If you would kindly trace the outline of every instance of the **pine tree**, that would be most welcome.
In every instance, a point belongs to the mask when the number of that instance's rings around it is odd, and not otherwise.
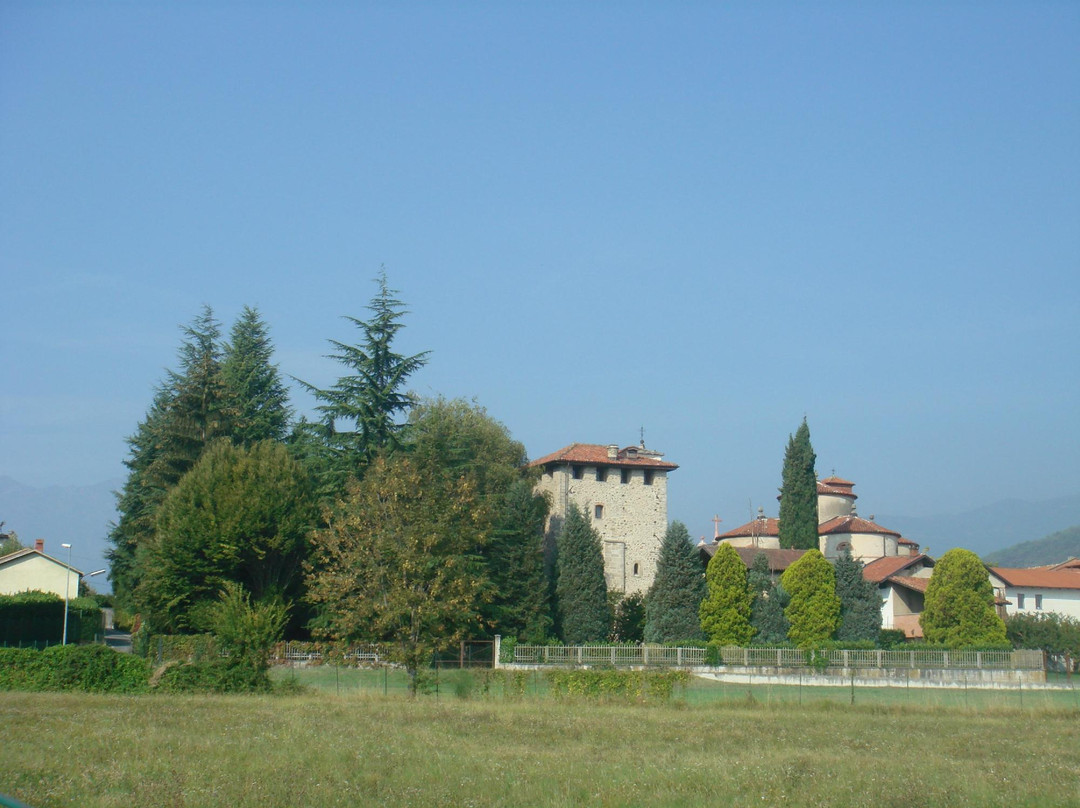
[[[817,549],[819,545],[817,499],[817,483],[815,469],[816,456],[811,445],[809,428],[805,417],[794,436],[789,436],[782,473],[782,486],[780,491],[779,540],[781,548]]]
[[[355,345],[329,340],[337,352],[330,356],[352,372],[338,379],[331,388],[323,389],[299,380],[321,403],[315,408],[323,415],[323,432],[333,478],[327,483],[340,489],[349,475],[358,476],[380,450],[393,450],[400,447],[406,424],[402,418],[413,405],[413,398],[404,388],[410,376],[426,364],[427,351],[409,357],[393,351],[393,341],[403,327],[400,319],[407,313],[390,288],[384,271],[376,279],[379,291],[366,308],[372,313],[368,321],[346,316],[363,333],[361,344]]]
[[[786,642],[790,624],[783,610],[788,604],[787,594],[772,578],[767,555],[763,552],[758,552],[747,574],[748,585],[753,595],[750,623],[755,630],[754,640],[763,644],[776,644]]]
[[[752,595],[747,582],[747,570],[735,549],[730,543],[722,542],[717,549],[706,570],[707,596],[700,604],[699,615],[701,627],[710,642],[720,645],[747,645],[753,636],[753,628],[750,623]]]
[[[611,638],[613,642],[629,642],[638,643],[643,642],[646,614],[645,596],[640,592],[635,592],[619,599],[614,609],[614,618]]]
[[[839,620],[840,601],[836,594],[836,581],[833,567],[817,549],[810,549],[782,574],[781,584],[791,599],[784,613],[790,622],[789,639],[801,648],[812,648],[830,639],[835,631]]]
[[[926,640],[953,647],[1005,645],[1007,641],[1005,625],[995,610],[993,589],[985,566],[973,552],[956,547],[945,553],[936,563],[926,589],[924,609],[920,621]]]
[[[232,327],[229,340],[224,347],[221,371],[226,387],[227,406],[232,415],[233,423],[231,433],[234,442],[244,445],[251,445],[262,440],[284,441],[291,416],[287,391],[276,365],[272,363],[273,349],[267,327],[255,309],[246,306]]]
[[[697,549],[692,544],[688,530],[682,522],[676,521],[669,525],[660,548],[655,579],[646,598],[646,618],[644,635],[646,642],[657,643],[699,640],[703,638],[698,611],[706,592],[704,573]]]
[[[565,642],[573,645],[606,640],[612,621],[609,609],[600,536],[577,507],[570,506],[557,540],[557,575],[556,594],[560,628]]]
[[[863,577],[863,563],[852,558],[850,552],[844,549],[835,562],[836,592],[841,604],[840,622],[836,632],[836,640],[843,642],[877,641],[882,621],[880,597],[874,584]]]

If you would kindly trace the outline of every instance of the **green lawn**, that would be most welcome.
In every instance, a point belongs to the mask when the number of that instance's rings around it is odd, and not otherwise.
[[[381,671],[347,673],[353,686],[337,696],[339,680],[331,667],[299,673],[324,688],[296,696],[108,696],[69,694],[0,693],[0,724],[4,731],[0,792],[36,806],[201,806],[501,806],[690,806],[1016,806],[1080,805],[1080,713],[1074,708],[927,705],[919,702],[891,705],[805,697],[803,705],[727,691],[710,701],[704,694],[718,691],[693,687],[672,704],[638,706],[557,701],[547,698],[459,698],[464,688],[442,680],[439,694],[412,699],[378,689]]]

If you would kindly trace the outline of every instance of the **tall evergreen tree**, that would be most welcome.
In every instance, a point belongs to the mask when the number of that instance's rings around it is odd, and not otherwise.
[[[221,369],[226,388],[227,406],[232,416],[233,423],[231,433],[234,442],[244,445],[251,445],[263,440],[284,441],[292,413],[288,403],[288,393],[277,367],[272,363],[273,349],[267,327],[255,309],[246,306],[231,329],[229,340],[224,347]]]
[[[747,645],[755,633],[750,623],[752,595],[747,582],[747,570],[734,547],[729,542],[721,542],[706,570],[707,595],[700,605],[699,614],[701,627],[710,642],[721,645]]]
[[[608,602],[600,536],[577,507],[571,505],[557,540],[557,575],[556,594],[560,628],[565,642],[573,645],[606,640],[612,623]]]
[[[956,648],[969,646],[1004,645],[1007,641],[1005,624],[995,611],[993,590],[985,567],[976,554],[964,549],[955,548],[945,553],[936,563],[926,589],[924,610],[919,620],[926,640]]]
[[[660,548],[655,578],[646,598],[646,616],[644,636],[646,642],[657,643],[701,640],[703,636],[698,613],[700,605],[706,594],[704,571],[697,550],[692,543],[687,528],[682,522],[674,521],[669,525]]]
[[[780,491],[779,540],[781,548],[817,549],[819,545],[817,499],[817,483],[815,469],[816,456],[811,445],[809,428],[805,416],[794,436],[789,436],[782,473],[782,486]]]
[[[790,624],[783,610],[789,604],[786,592],[773,579],[766,554],[760,551],[755,557],[747,574],[748,585],[753,595],[750,622],[755,631],[754,638],[756,642],[766,644],[786,643]]]
[[[841,602],[840,620],[836,633],[836,640],[843,642],[876,641],[882,625],[881,600],[875,585],[863,577],[863,562],[853,559],[849,551],[845,549],[841,552],[834,565],[836,581],[836,593]]]
[[[836,581],[833,567],[824,557],[819,550],[811,549],[787,568],[781,578],[781,584],[791,597],[785,613],[790,623],[788,638],[800,648],[811,648],[829,640],[835,632],[839,619],[840,601],[836,594]]]
[[[626,642],[641,643],[644,638],[644,633],[646,614],[645,596],[640,592],[635,592],[619,599],[613,611],[613,625],[610,639],[615,642]]]
[[[337,352],[329,355],[351,372],[340,377],[332,387],[325,389],[297,380],[321,402],[316,409],[322,414],[325,444],[329,452],[332,477],[327,483],[340,489],[347,477],[361,475],[363,469],[381,449],[394,450],[401,445],[406,424],[403,418],[414,403],[413,397],[404,389],[409,377],[426,364],[428,351],[409,356],[394,352],[393,343],[403,326],[404,304],[395,297],[397,291],[390,289],[383,270],[377,278],[378,292],[367,307],[372,316],[366,320],[346,316],[362,333],[361,344],[355,345],[329,340]]]

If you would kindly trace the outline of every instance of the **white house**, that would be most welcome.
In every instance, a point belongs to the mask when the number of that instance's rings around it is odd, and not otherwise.
[[[863,572],[864,578],[876,584],[882,601],[882,629],[902,629],[908,638],[919,638],[923,637],[919,619],[924,607],[926,587],[933,570],[934,561],[929,556],[919,554],[911,557],[903,556],[883,557],[865,564]]]
[[[1080,620],[1080,572],[1069,561],[1061,565],[1021,569],[994,567],[989,568],[989,576],[996,595],[1005,601],[1005,611],[1006,615],[1054,612]]]
[[[25,548],[0,558],[0,594],[9,595],[35,590],[56,594],[61,598],[67,596],[73,598],[78,595],[80,581],[83,575],[79,570],[49,555],[44,552],[44,540],[36,539],[34,548]]]

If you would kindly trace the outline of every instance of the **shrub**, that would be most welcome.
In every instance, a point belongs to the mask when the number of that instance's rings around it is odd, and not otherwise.
[[[904,648],[906,641],[906,635],[902,629],[881,629],[878,636],[878,646],[885,650],[898,650]]]
[[[117,693],[139,692],[147,688],[148,670],[145,660],[98,645],[79,646],[67,645],[51,647],[42,651],[31,649],[0,649],[0,689],[12,690],[106,692]]]
[[[628,671],[609,669],[605,670],[552,670],[545,673],[551,693],[559,698],[574,697],[604,700],[613,700],[640,703],[651,700],[665,701],[670,699],[676,685],[685,685],[689,680],[689,674],[684,671]]]
[[[163,692],[176,693],[210,692],[215,693],[256,693],[272,691],[272,685],[265,668],[260,668],[245,661],[222,658],[167,665],[156,674],[156,689]]]

